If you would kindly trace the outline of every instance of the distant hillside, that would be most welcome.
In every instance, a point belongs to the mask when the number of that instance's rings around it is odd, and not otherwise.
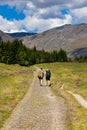
[[[60,27],[54,28],[38,34],[32,33],[21,32],[13,33],[8,34],[10,33],[5,34],[4,32],[0,31],[0,41],[12,41],[16,38],[20,39],[22,40],[24,45],[29,48],[33,48],[35,45],[37,49],[40,50],[44,49],[45,51],[60,50],[61,48],[65,50],[66,52],[67,50],[68,55],[72,57],[75,57],[81,55],[79,56],[84,56],[84,54],[87,55],[87,24],[80,24],[78,25],[65,25]]]
[[[33,33],[21,32],[17,32],[15,33],[7,33],[8,35],[14,38],[21,38],[27,36],[31,36],[36,34],[37,33]]]
[[[0,41],[7,41],[5,42],[9,41],[13,41],[15,39],[20,39],[26,36],[31,36],[37,34],[35,33],[31,33],[23,32],[9,33],[4,33],[4,32],[0,30]]]
[[[67,51],[67,52],[71,52],[76,49],[80,48],[84,48],[87,47],[87,24],[81,24],[79,25],[66,25],[59,27],[51,29],[39,34],[33,35],[35,36],[30,36],[30,37],[28,36],[24,37],[23,41],[23,45],[24,43],[27,47],[31,48],[35,46],[36,46],[36,48],[40,50],[43,49],[47,51],[55,50],[59,50],[61,48]]]
[[[74,57],[87,56],[87,47],[85,48],[83,48],[77,49],[72,52],[71,51],[70,57],[74,58]]]
[[[13,38],[10,36],[6,34],[0,30],[0,41],[5,41],[5,42],[9,41],[13,41]]]

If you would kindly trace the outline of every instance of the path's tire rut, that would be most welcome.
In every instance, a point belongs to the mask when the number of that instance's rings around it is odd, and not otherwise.
[[[63,99],[55,97],[51,92],[49,87],[43,86],[39,86],[39,83],[37,78],[36,71],[35,73],[33,83],[32,82],[31,88],[22,101],[21,101],[13,112],[10,118],[6,123],[3,129],[1,130],[67,130],[66,125],[65,127],[66,112],[66,108]]]

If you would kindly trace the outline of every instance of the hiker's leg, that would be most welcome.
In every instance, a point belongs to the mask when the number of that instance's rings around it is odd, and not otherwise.
[[[46,76],[46,85],[48,85],[48,80]]]
[[[46,84],[48,87],[48,80],[46,80]]]
[[[51,83],[49,79],[49,86],[51,86]]]
[[[41,86],[41,79],[39,79],[39,83]]]
[[[41,86],[42,84],[42,78],[41,80]]]
[[[47,81],[47,85],[50,86],[51,86],[50,79],[50,77]]]
[[[40,78],[39,80],[39,85],[40,83]]]
[[[43,79],[41,79],[41,86],[43,83]]]

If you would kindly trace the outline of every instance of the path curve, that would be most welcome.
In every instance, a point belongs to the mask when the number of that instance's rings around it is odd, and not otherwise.
[[[66,111],[67,111],[66,107],[64,103],[64,99],[57,97],[51,92],[49,87],[44,86],[40,86],[38,81],[37,74],[37,70],[34,74],[34,79],[30,88],[23,100],[19,103],[13,112],[11,116],[7,121],[4,126],[5,127],[0,130],[67,130],[65,123],[66,121]]]
[[[66,91],[71,94],[72,94],[79,103],[85,108],[87,108],[87,102],[81,95],[75,94],[70,91]]]

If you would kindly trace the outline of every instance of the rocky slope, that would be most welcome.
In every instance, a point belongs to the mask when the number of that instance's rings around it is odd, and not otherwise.
[[[13,41],[13,38],[0,30],[0,41],[5,41],[5,42],[9,41]]]
[[[33,36],[28,36],[24,37],[23,41],[23,45],[24,43],[27,47],[31,48],[35,46],[36,46],[36,48],[40,50],[43,49],[47,51],[56,50],[60,50],[58,49],[62,48],[68,52],[70,52],[70,53],[74,50],[79,48],[83,48],[87,47],[87,24],[82,24],[78,25],[65,25],[60,27],[54,28],[50,30],[48,30],[44,32],[37,34]]]
[[[45,51],[60,50],[61,48],[65,50],[66,50],[69,55],[69,56],[73,57],[80,56],[84,56],[86,55],[87,57],[87,24],[81,24],[77,25],[66,25],[59,27],[51,29],[41,33],[27,36],[23,34],[25,36],[21,37],[21,39],[23,42],[23,43],[26,47],[33,48],[35,45],[37,49],[40,50],[44,49]],[[12,37],[5,33],[1,31],[0,32],[0,41],[11,41],[18,37],[19,40],[19,34],[21,35],[21,33],[14,34],[11,35],[16,35],[16,37],[14,36]]]
[[[74,57],[87,56],[87,47],[83,48],[80,48],[75,50],[70,53],[70,57],[74,58]]]

